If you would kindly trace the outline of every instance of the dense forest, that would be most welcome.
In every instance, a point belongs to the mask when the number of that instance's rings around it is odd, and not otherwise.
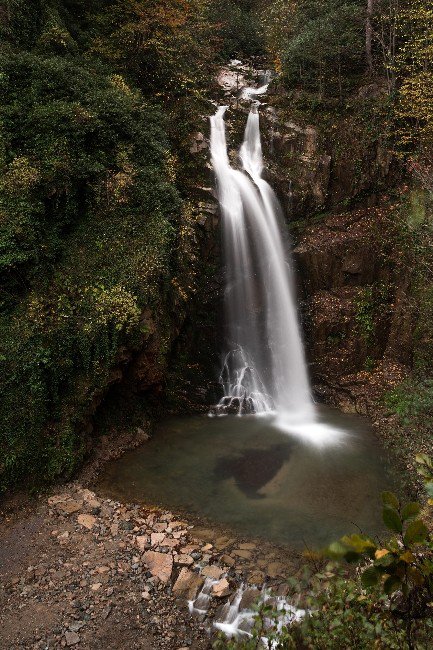
[[[0,0],[0,490],[0,494],[21,487],[32,490],[73,477],[107,430],[106,420],[123,417],[124,404],[112,387],[127,392],[134,430],[166,409],[182,411],[174,385],[185,380],[215,382],[208,367],[196,372],[194,321],[212,338],[219,313],[210,313],[219,260],[203,260],[211,239],[220,235],[200,227],[212,182],[205,145],[197,154],[191,144],[195,133],[205,142],[209,131],[208,120],[222,94],[216,81],[219,69],[234,59],[273,71],[269,101],[279,112],[281,124],[299,124],[319,132],[317,148],[327,175],[327,190],[310,190],[320,177],[320,166],[307,170],[305,159],[272,146],[265,136],[265,154],[282,195],[290,180],[294,244],[312,227],[318,229],[332,215],[369,214],[368,253],[363,269],[381,263],[381,271],[356,293],[344,332],[334,327],[324,341],[334,357],[347,355],[350,335],[362,356],[355,380],[374,393],[363,413],[378,421],[398,465],[409,469],[411,489],[422,493],[413,459],[416,452],[432,453],[433,382],[433,8],[428,0],[39,0]],[[389,567],[387,588],[374,597],[359,596],[358,584],[325,572],[293,588],[309,590],[310,606],[326,612],[302,632],[288,633],[277,647],[346,648],[428,648],[431,641],[432,558],[422,557],[416,544],[425,542],[428,530],[420,527],[402,543],[417,565],[401,576],[402,558]],[[351,547],[335,548],[332,556],[391,558],[402,546],[372,547],[360,537]],[[303,295],[307,347],[320,384],[334,366],[314,359],[314,316],[308,315],[308,285]],[[389,529],[398,535],[419,511],[416,505],[404,513],[392,496],[388,498]],[[381,615],[383,602],[404,584],[404,598],[397,603],[399,622]],[[337,380],[326,385],[329,403],[348,390]],[[422,455],[420,474],[431,482],[431,462]],[[379,573],[371,573],[362,581],[365,588],[379,584]],[[324,584],[332,593],[332,605],[319,599]],[[414,637],[414,621],[422,620],[418,641]],[[341,639],[342,632],[353,634],[352,646]],[[387,377],[389,359],[399,371]]]

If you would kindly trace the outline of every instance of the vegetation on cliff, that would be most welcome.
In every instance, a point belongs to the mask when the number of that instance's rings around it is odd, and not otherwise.
[[[6,1],[0,4],[0,27],[3,44],[0,52],[1,122],[0,347],[1,382],[0,431],[0,484],[2,488],[25,479],[40,482],[71,474],[85,453],[82,427],[116,376],[115,370],[145,344],[156,321],[159,332],[162,365],[170,347],[170,304],[184,301],[190,281],[185,253],[184,229],[190,217],[182,166],[187,164],[188,138],[196,122],[204,89],[212,83],[212,60],[206,2],[94,2],[42,0],[34,3]]]

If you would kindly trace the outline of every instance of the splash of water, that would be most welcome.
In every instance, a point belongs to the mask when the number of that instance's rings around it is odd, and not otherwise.
[[[252,637],[252,632],[257,614],[257,610],[250,607],[243,607],[242,605],[245,589],[244,585],[240,585],[232,597],[228,598],[226,602],[220,609],[212,623],[212,627],[216,630],[223,633],[227,638],[245,638]],[[265,618],[265,633],[261,638],[262,646],[271,650],[278,644],[269,640],[266,635],[266,629],[278,634],[283,628],[302,620],[306,614],[305,610],[297,608],[282,596],[275,596],[264,585],[260,592],[257,592],[257,607],[268,604],[272,605],[276,616],[272,619]],[[192,615],[203,619],[208,615],[210,604],[212,586],[219,581],[207,578],[202,589],[195,600],[188,601],[189,610]]]
[[[220,379],[224,389],[224,395],[217,409],[218,414],[232,412],[242,414],[276,415],[275,423],[281,428],[318,444],[329,442],[337,436],[335,430],[317,424],[296,308],[292,268],[281,209],[275,193],[262,176],[264,168],[260,132],[259,115],[256,102],[250,111],[239,156],[243,170],[233,168],[228,157],[224,118],[227,106],[220,107],[211,120],[211,152],[222,216],[225,260],[227,276],[225,295],[228,346]],[[246,89],[248,97],[251,89]]]

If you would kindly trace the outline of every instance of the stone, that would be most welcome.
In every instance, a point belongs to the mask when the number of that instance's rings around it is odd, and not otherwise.
[[[164,541],[164,546],[171,548],[174,548],[178,546],[179,545],[179,541],[175,539],[165,538]]]
[[[208,538],[209,539],[213,539],[215,535],[214,531],[210,529],[196,529],[194,534],[199,540],[203,540],[207,543]],[[186,530],[185,533],[187,532]]]
[[[207,552],[213,549],[213,545],[209,543],[205,545],[201,548],[202,553],[203,552]]]
[[[211,565],[206,567],[202,569],[202,575],[208,578],[214,579],[215,580],[219,580],[219,578],[223,575],[224,571],[224,570],[220,568],[215,565]]]
[[[182,597],[188,600],[194,600],[197,594],[204,582],[203,578],[198,574],[193,572],[185,567],[182,568],[176,581],[173,587],[173,594],[179,597]]]
[[[93,583],[91,586],[91,590],[94,591],[98,591],[102,585],[102,583],[98,582],[100,583]]]
[[[213,585],[211,591],[211,595],[217,598],[222,598],[228,596],[231,592],[229,582],[224,578]]]
[[[60,502],[64,502],[68,500],[69,499],[69,495],[68,493],[64,493],[59,495],[54,495],[48,498],[48,504],[51,506],[59,504]]]
[[[241,610],[245,610],[245,609],[249,610],[253,609],[253,606],[258,602],[260,595],[259,589],[254,588],[252,589],[246,589],[243,594],[239,608]]]
[[[143,552],[145,549],[148,542],[148,537],[146,536],[137,536],[136,539],[136,543],[139,549]]]
[[[91,530],[95,524],[96,523],[96,519],[97,518],[92,515],[84,514],[80,514],[77,519],[78,523],[89,530]]]
[[[222,550],[235,543],[237,541],[233,538],[230,538],[226,536],[222,536],[222,537],[217,538],[215,542],[215,546],[220,550]]]
[[[228,555],[223,555],[221,558],[221,562],[227,566],[231,567],[235,565],[235,559]]]
[[[241,543],[243,544],[239,544],[239,549],[244,550],[256,550],[256,545],[252,543]]]
[[[74,621],[76,622],[72,622],[69,626],[69,630],[73,632],[77,632],[86,625],[86,621]]]
[[[177,564],[184,565],[188,566],[194,563],[194,559],[189,555],[185,554],[175,555],[175,561]]]
[[[69,647],[78,644],[80,641],[80,637],[76,632],[70,631],[66,631],[65,636],[66,645]]]
[[[173,567],[173,558],[168,554],[161,553],[154,551],[146,551],[143,556],[144,561],[147,565],[152,575],[156,577],[164,583],[167,583],[170,579]]]
[[[110,568],[107,566],[101,566],[97,568],[97,572],[100,574],[104,574],[110,571]]]
[[[151,536],[151,545],[154,546],[158,545],[159,544],[163,541],[165,537],[165,533],[163,532],[159,532],[157,533],[152,533]]]
[[[86,502],[90,502],[96,499],[96,497],[95,493],[85,488],[84,488],[80,490],[80,493],[82,497]],[[99,501],[97,505],[100,505]]]
[[[246,559],[247,560],[251,559],[252,555],[251,551],[240,549],[236,549],[232,551],[233,554],[242,559]]]
[[[82,507],[82,503],[74,500],[67,500],[69,501],[64,501],[57,504],[57,508],[62,514],[66,515],[70,515],[79,511]]]
[[[279,562],[272,562],[268,565],[267,569],[267,573],[269,577],[274,578],[284,575],[283,570],[284,572],[284,565]]]
[[[256,570],[251,573],[248,577],[248,583],[255,585],[261,585],[264,583],[265,579],[265,575],[263,572]]]

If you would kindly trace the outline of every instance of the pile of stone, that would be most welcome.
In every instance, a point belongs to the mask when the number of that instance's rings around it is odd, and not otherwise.
[[[123,639],[130,637],[129,647],[170,649],[210,647],[209,631],[212,627],[211,619],[219,607],[235,594],[241,583],[259,587],[265,582],[281,586],[288,568],[276,552],[216,531],[195,526],[166,511],[125,504],[99,497],[93,492],[73,483],[64,492],[49,497],[39,508],[40,525],[34,540],[28,537],[27,562],[17,563],[2,580],[3,588],[0,594],[0,647],[52,648],[61,647],[98,648],[118,633]],[[202,588],[206,578],[212,578],[211,604],[204,620],[195,620],[188,614],[188,601],[193,601]],[[16,613],[22,611],[25,622]],[[149,646],[143,642],[149,637]]]

